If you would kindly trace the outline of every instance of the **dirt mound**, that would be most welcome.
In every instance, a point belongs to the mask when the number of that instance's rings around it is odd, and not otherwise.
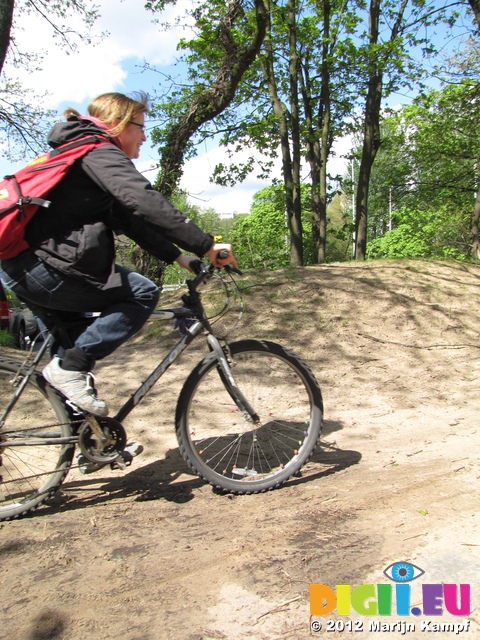
[[[388,583],[382,571],[394,562],[409,561],[426,572],[418,582],[472,584],[472,612],[468,619],[437,615],[433,622],[469,622],[461,637],[480,638],[477,584],[479,572],[480,518],[478,511],[480,379],[480,267],[447,263],[412,261],[323,266],[258,274],[241,279],[247,310],[234,338],[255,337],[278,341],[298,352],[316,374],[326,403],[324,441],[300,475],[275,492],[252,496],[220,495],[190,474],[177,449],[172,418],[179,389],[192,364],[205,353],[202,343],[180,360],[125,423],[130,439],[143,442],[147,451],[125,472],[102,471],[91,477],[72,471],[54,503],[19,521],[4,523],[0,532],[2,639],[134,640],[293,639],[311,637],[370,638],[380,635],[368,621],[388,622],[388,638],[404,636],[396,621],[413,622],[417,630],[405,634],[418,639],[423,618],[340,616],[327,617],[359,625],[328,633],[325,619],[321,632],[310,632],[309,583],[338,584]],[[113,407],[142,381],[177,336],[170,328],[151,320],[143,332],[98,367],[97,385]],[[421,606],[421,588],[412,582],[412,605]],[[435,634],[438,639],[455,637],[447,628]]]

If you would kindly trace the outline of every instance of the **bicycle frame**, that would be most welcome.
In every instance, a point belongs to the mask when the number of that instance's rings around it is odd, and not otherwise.
[[[114,417],[121,422],[141,401],[149,391],[192,342],[205,328],[201,321],[197,321],[187,332],[174,346],[160,363],[130,397],[118,411]],[[164,318],[185,318],[184,313],[178,315],[176,312],[185,310],[161,310],[154,311],[152,315]]]
[[[162,319],[197,318],[194,323],[181,338],[146,379],[130,396],[117,412],[113,418],[121,423],[141,401],[156,383],[201,332],[205,333],[210,351],[214,353],[218,362],[220,375],[229,393],[236,404],[245,417],[255,423],[259,420],[258,416],[237,386],[225,353],[218,339],[214,336],[209,322],[205,314],[197,289],[198,284],[204,280],[209,273],[206,269],[193,280],[187,281],[190,296],[183,300],[189,304],[185,307],[157,310],[153,312],[152,316]],[[32,361],[25,375],[17,388],[13,397],[0,419],[0,427],[20,396],[29,378],[35,371],[37,365],[53,341],[53,336],[49,334]],[[18,372],[20,373],[29,360],[29,355]],[[69,441],[73,443],[78,441],[78,437],[73,436]],[[44,444],[50,443],[47,437],[41,439]],[[7,443],[11,446],[23,446],[19,441],[16,445]]]

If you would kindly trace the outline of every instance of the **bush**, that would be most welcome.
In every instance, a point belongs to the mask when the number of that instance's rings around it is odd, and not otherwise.
[[[444,209],[438,210],[403,209],[392,216],[394,227],[393,231],[387,231],[384,235],[369,242],[367,246],[367,258],[373,259],[378,258],[451,258],[461,260],[467,259],[469,254],[468,237],[468,223],[465,216],[455,210]]]
[[[290,265],[290,241],[285,216],[285,195],[283,186],[277,185],[266,188],[256,193],[250,214],[237,216],[230,234],[230,239],[233,246],[235,255],[241,268],[247,270],[253,268],[269,269],[273,270]],[[306,185],[301,185],[304,264],[311,264],[314,259],[315,253],[312,237],[311,220],[311,213],[309,205],[309,191]]]

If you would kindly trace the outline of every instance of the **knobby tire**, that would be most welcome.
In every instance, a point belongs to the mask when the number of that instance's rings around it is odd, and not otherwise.
[[[239,388],[259,416],[260,421],[257,425],[242,415],[224,384],[224,375],[219,369],[215,354],[211,353],[202,360],[189,375],[180,394],[176,411],[176,431],[181,453],[192,470],[209,483],[225,491],[235,493],[258,493],[278,487],[296,473],[307,462],[319,441],[322,427],[323,413],[322,395],[316,379],[306,364],[291,351],[271,341],[243,340],[229,345],[233,361],[232,373]]]

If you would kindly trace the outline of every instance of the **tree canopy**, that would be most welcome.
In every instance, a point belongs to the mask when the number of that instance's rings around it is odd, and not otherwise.
[[[281,157],[290,260],[292,264],[304,264],[304,215],[300,184],[309,182],[311,192],[309,214],[317,262],[326,260],[327,207],[335,193],[335,182],[328,172],[328,164],[333,144],[361,120],[362,141],[357,173],[355,218],[357,259],[365,259],[368,233],[369,191],[373,165],[381,145],[382,101],[395,91],[419,87],[426,72],[423,58],[433,59],[436,53],[435,29],[437,25],[452,26],[457,18],[456,6],[436,1],[418,3],[407,0],[372,0],[368,6],[359,0],[307,0],[301,3],[290,0],[264,0],[260,9],[258,2],[200,2],[194,11],[196,29],[193,37],[179,42],[187,66],[187,81],[167,98],[155,103],[155,114],[166,123],[156,128],[154,136],[162,154],[162,169],[157,185],[168,194],[179,174],[177,169],[188,153],[195,152],[195,143],[207,137],[214,138],[231,150],[232,164],[216,166],[212,178],[221,184],[241,182],[252,170],[268,177],[275,158]],[[255,40],[256,53],[242,69],[234,93],[205,115],[197,97],[205,96],[208,87],[216,87],[218,75],[226,60]],[[194,125],[178,138],[187,142],[175,145],[182,153],[172,153],[171,143],[186,120],[186,113]],[[249,159],[241,164],[235,161],[235,150],[250,149]]]
[[[476,205],[480,184],[480,144],[475,126],[480,113],[480,83],[467,79],[459,84],[447,85],[440,90],[433,90],[417,98],[414,102],[384,121],[385,147],[379,152],[378,162],[372,174],[372,189],[371,244],[368,256],[387,255],[404,251],[407,255],[431,255],[463,258],[469,255],[475,259],[479,257],[478,233],[479,211]],[[388,227],[380,221],[389,219],[388,205],[393,209],[393,231],[387,232]]]
[[[21,67],[29,73],[34,73],[42,67],[42,55],[32,54],[28,46],[28,39],[24,34],[19,23],[22,15],[29,13],[37,14],[45,24],[45,37],[52,38],[66,53],[74,53],[79,40],[91,42],[90,30],[98,15],[98,8],[92,0],[15,0],[0,0],[0,139],[3,143],[2,154],[11,159],[23,157],[26,151],[34,154],[45,150],[46,134],[52,123],[54,112],[42,106],[46,94],[37,95],[26,87],[16,78],[15,71]],[[81,17],[83,26],[81,31],[71,26],[73,18]]]

